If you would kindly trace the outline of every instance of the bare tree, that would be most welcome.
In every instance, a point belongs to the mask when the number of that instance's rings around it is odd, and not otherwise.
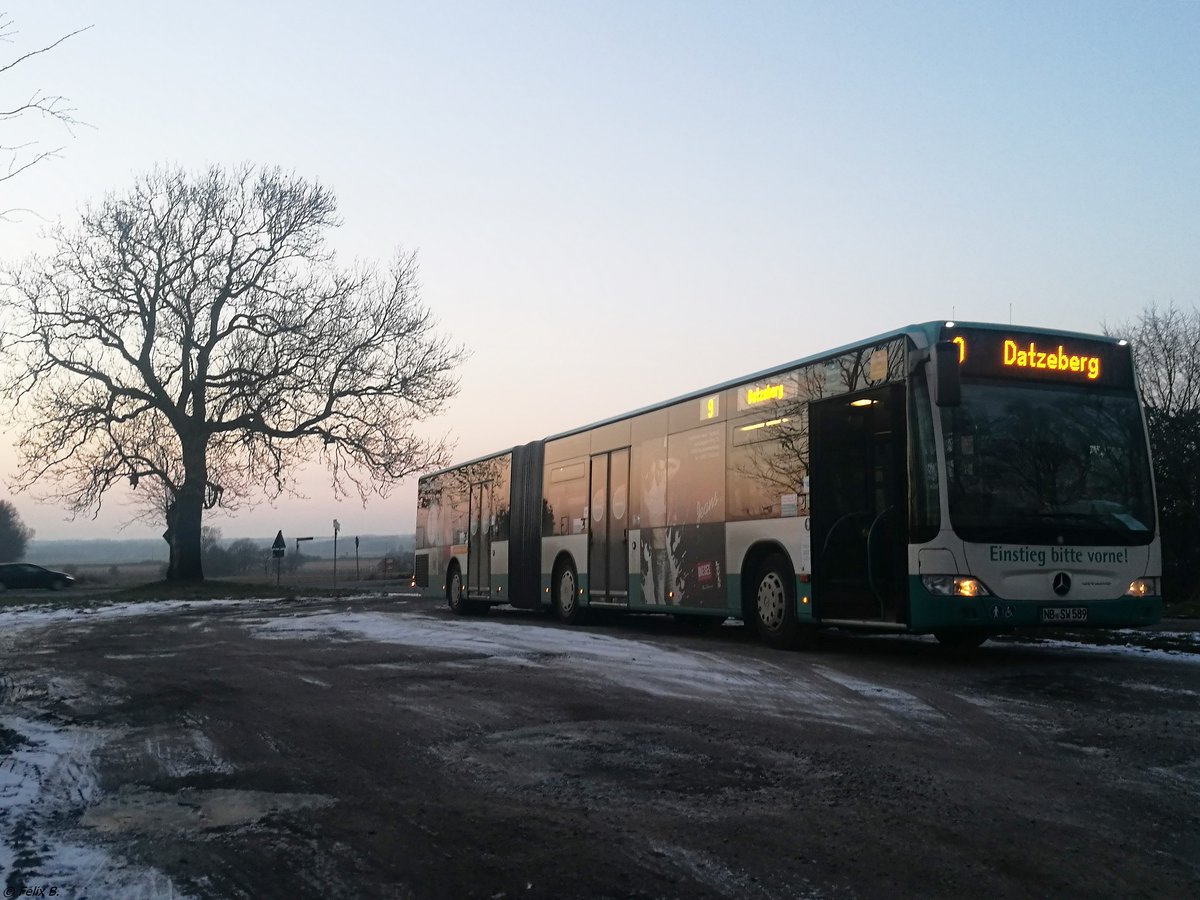
[[[1200,309],[1181,307],[1173,303],[1164,309],[1153,304],[1143,310],[1135,321],[1103,326],[1106,333],[1129,340],[1133,347],[1141,392],[1146,408],[1154,465],[1156,489],[1162,533],[1164,594],[1169,602],[1200,599],[1200,484]]]
[[[6,500],[0,500],[0,562],[7,562],[22,559],[27,549],[28,543],[35,533],[23,523],[13,504]]]
[[[1134,321],[1121,323],[1111,328],[1105,323],[1105,333],[1129,340],[1133,346],[1143,398],[1147,406],[1168,415],[1200,410],[1200,309],[1180,307],[1172,303],[1162,310],[1156,303],[1146,307]]]
[[[11,99],[0,94],[0,125],[4,126],[0,138],[0,182],[8,181],[41,162],[58,154],[62,147],[48,147],[17,127],[29,120],[52,120],[69,131],[80,123],[66,97],[36,90],[31,93],[23,93]],[[19,54],[6,61],[0,58],[0,77],[9,75],[20,66],[54,49],[67,40],[88,28],[83,28],[70,32],[49,44]],[[6,13],[0,12],[0,42],[11,43],[17,32],[13,22]],[[0,218],[4,217],[6,212],[0,212]]]
[[[78,226],[53,231],[55,252],[10,271],[6,304],[14,321],[5,352],[10,370],[0,389],[14,403],[20,424],[18,488],[52,482],[50,497],[79,513],[99,511],[105,493],[125,481],[148,494],[141,512],[164,516],[171,550],[169,580],[202,579],[201,528],[204,510],[248,504],[294,492],[294,472],[311,459],[326,464],[335,496],[385,494],[395,481],[447,459],[445,443],[417,437],[413,424],[437,413],[457,391],[455,372],[465,353],[435,333],[435,321],[420,299],[415,258],[400,253],[385,272],[363,265],[341,268],[325,240],[337,223],[335,197],[326,187],[277,170],[242,166],[230,172],[215,168],[199,175],[160,170],[141,177],[127,196],[112,195],[84,212]]]

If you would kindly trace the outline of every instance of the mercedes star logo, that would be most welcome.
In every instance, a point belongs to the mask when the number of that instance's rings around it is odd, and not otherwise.
[[[1067,573],[1061,572],[1055,575],[1053,579],[1052,586],[1055,593],[1060,596],[1064,596],[1070,591],[1071,585],[1071,581],[1070,577]]]

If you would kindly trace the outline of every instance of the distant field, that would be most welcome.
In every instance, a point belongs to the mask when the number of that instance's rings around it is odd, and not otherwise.
[[[150,562],[109,564],[96,563],[84,564],[56,563],[48,561],[38,563],[46,568],[71,574],[76,580],[77,585],[84,587],[123,587],[161,580],[167,564]]]
[[[361,557],[356,570],[355,559],[338,559],[335,578],[334,559],[316,559],[306,562],[295,572],[289,574],[284,560],[279,579],[281,585],[330,587],[335,581],[338,586],[347,586],[357,582],[368,583],[376,581],[407,581],[411,579],[411,571],[401,572],[393,567],[384,568],[382,557]],[[260,569],[230,579],[245,582],[261,581],[274,583],[276,578],[275,566],[272,562],[267,571]]]
[[[379,581],[406,582],[411,579],[411,572],[400,572],[391,566],[385,569],[381,557],[361,557],[357,567],[353,558],[337,560],[336,579],[333,559],[314,559],[306,561],[294,572],[288,573],[285,559],[279,577],[280,586],[313,587],[346,586],[359,582],[366,584]],[[75,577],[79,587],[107,587],[122,588],[159,581],[165,577],[166,563],[64,564],[45,562],[47,568],[67,572]],[[244,583],[275,584],[276,572],[273,562],[268,566],[257,567],[246,572],[210,580],[226,580]]]

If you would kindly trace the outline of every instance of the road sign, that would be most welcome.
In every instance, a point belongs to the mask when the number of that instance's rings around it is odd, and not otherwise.
[[[286,544],[281,530],[279,530],[276,538],[272,546],[272,556],[275,558],[281,558],[285,555],[286,549]]]

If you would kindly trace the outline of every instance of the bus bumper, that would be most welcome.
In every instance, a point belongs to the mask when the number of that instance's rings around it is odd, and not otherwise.
[[[926,590],[919,577],[909,578],[910,613],[909,620],[910,630],[915,633],[926,633],[946,629],[976,628],[995,630],[1034,626],[1079,628],[1098,627],[1107,628],[1151,625],[1159,621],[1163,613],[1163,599],[1157,596],[1141,597],[1124,596],[1113,600],[1073,601],[1057,598],[1029,600],[1011,600],[994,596],[973,598],[934,596]]]

